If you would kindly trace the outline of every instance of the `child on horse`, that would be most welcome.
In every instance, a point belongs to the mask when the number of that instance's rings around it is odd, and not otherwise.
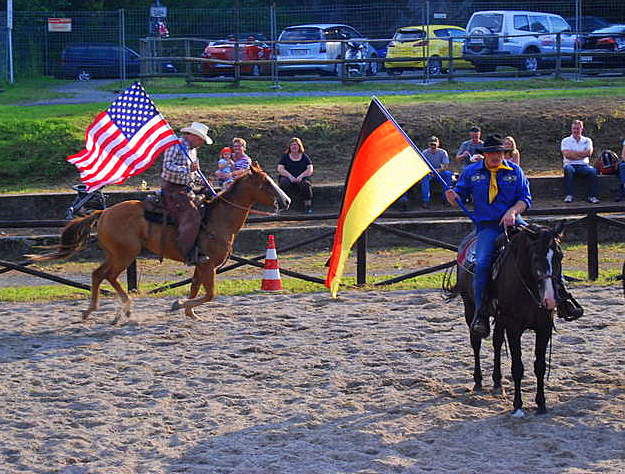
[[[489,324],[484,303],[485,290],[490,277],[491,267],[495,254],[495,243],[498,236],[503,232],[505,227],[513,226],[518,222],[525,223],[520,216],[532,203],[528,180],[519,166],[509,161],[504,160],[505,149],[502,138],[498,135],[492,135],[487,137],[482,146],[476,151],[484,156],[484,160],[468,165],[464,170],[454,188],[446,191],[446,198],[451,205],[457,206],[456,198],[464,200],[472,196],[475,217],[477,238],[475,262],[474,291],[475,313],[470,329],[476,336],[487,337],[489,333]]]
[[[161,176],[161,186],[164,205],[168,214],[175,219],[177,228],[176,232],[176,244],[187,265],[194,265],[205,263],[206,257],[200,255],[196,243],[201,221],[200,213],[192,199],[192,185],[197,177],[199,166],[197,158],[197,149],[204,144],[213,144],[212,139],[207,135],[208,127],[204,124],[194,121],[190,126],[181,129],[182,137],[180,146],[172,146],[165,151]]]

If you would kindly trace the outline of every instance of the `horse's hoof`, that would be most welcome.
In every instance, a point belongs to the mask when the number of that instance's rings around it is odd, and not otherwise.
[[[522,408],[519,408],[514,411],[511,416],[515,418],[521,418],[525,417],[526,413],[525,412]]]
[[[475,384],[472,389],[472,392],[481,393],[483,392],[483,388],[481,384]]]
[[[543,415],[547,414],[547,410],[546,406],[538,406],[536,410],[536,415]]]
[[[192,310],[185,311],[185,316],[186,316],[191,319],[196,320],[201,320],[201,318],[191,309]]]
[[[505,396],[505,391],[501,385],[497,386],[494,386],[492,390],[493,395],[501,396]]]
[[[183,304],[179,301],[181,300],[177,300],[172,303],[170,310],[171,311],[175,311],[180,309],[183,308]]]

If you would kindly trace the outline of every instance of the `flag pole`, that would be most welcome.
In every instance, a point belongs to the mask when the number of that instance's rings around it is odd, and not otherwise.
[[[217,193],[210,183],[207,179],[203,172],[199,169],[195,171],[201,179],[205,186],[213,196],[217,196]],[[188,153],[186,146],[181,142],[179,143],[179,147],[183,152],[186,158],[192,163],[194,162]]]
[[[421,151],[403,129],[399,125],[395,119],[380,101],[374,95],[372,99],[380,108],[388,119],[393,123],[411,146],[421,157],[441,184],[445,191],[452,189],[445,181],[435,168],[431,164]],[[469,211],[460,198],[461,197],[457,197],[456,202],[465,214],[476,224],[476,219],[473,213]]]

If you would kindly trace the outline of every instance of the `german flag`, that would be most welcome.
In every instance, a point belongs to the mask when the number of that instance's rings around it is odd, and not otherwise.
[[[363,123],[355,149],[344,189],[343,201],[337,223],[331,257],[328,263],[329,267],[325,284],[330,289],[332,296],[336,297],[345,263],[352,246],[365,230],[395,201],[411,187],[431,171],[428,161],[413,146],[403,131],[377,98],[373,98]]]

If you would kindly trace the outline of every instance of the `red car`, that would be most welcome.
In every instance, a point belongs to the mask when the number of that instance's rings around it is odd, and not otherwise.
[[[262,60],[268,62],[265,64],[245,64],[241,65],[241,74],[256,76],[265,75],[270,75],[271,65],[269,61],[272,57],[272,48],[264,42],[264,36],[253,34],[242,35],[238,42],[239,54],[239,60],[243,61],[252,60]],[[203,58],[218,60],[234,61],[234,56],[236,40],[234,35],[230,35],[227,39],[211,42],[206,47],[202,55]],[[229,64],[214,62],[209,63],[202,63],[202,73],[209,76],[229,75],[233,75],[233,66]]]

